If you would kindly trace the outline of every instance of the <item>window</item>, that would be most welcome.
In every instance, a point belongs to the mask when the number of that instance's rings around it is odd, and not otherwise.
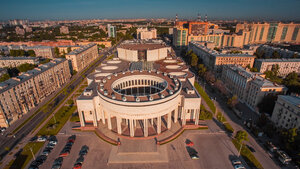
[[[92,111],[90,111],[90,115],[92,115]]]
[[[292,36],[292,40],[296,40],[298,35],[299,29],[298,25],[296,28],[295,26]]]

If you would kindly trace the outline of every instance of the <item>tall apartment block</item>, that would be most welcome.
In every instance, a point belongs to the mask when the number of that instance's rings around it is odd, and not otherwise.
[[[116,27],[111,25],[112,24],[108,24],[107,27],[108,33],[108,37],[110,37],[115,38],[116,36]]]
[[[288,59],[284,58],[282,59],[256,59],[255,62],[254,67],[256,67],[259,72],[263,73],[266,71],[270,71],[276,65],[278,65],[279,68],[278,73],[279,76],[285,76],[293,72],[300,73],[300,59]]]
[[[287,128],[285,129],[295,128],[300,129],[300,97],[284,95],[279,95],[274,108],[271,119],[276,126],[280,128]]]
[[[0,68],[9,67],[16,67],[22,64],[28,63],[31,64],[39,64],[39,59],[35,57],[0,57]]]
[[[70,60],[72,64],[72,69],[76,71],[80,71],[90,64],[93,61],[98,57],[98,49],[96,44],[92,43],[89,44],[84,46],[83,46],[80,48],[72,51],[66,55],[66,59]]]
[[[58,58],[53,60],[34,69],[26,72],[19,76],[9,79],[4,82],[0,83],[0,127],[7,127],[15,121],[20,118],[29,111],[36,106],[48,96],[53,93],[59,88],[63,86],[67,82],[68,82],[71,76],[68,61],[62,58]]]
[[[246,54],[227,54],[221,53],[215,50],[210,49],[204,46],[202,46],[202,43],[198,42],[190,42],[188,48],[188,50],[192,50],[198,57],[198,58],[202,60],[205,66],[206,66],[211,70],[213,70],[217,72],[217,73],[221,73],[223,64],[224,65],[239,65],[243,67],[247,67],[248,65],[251,67],[253,66],[255,58],[255,56]]]
[[[257,112],[257,105],[262,101],[263,97],[272,94],[270,95],[281,94],[285,94],[287,90],[286,86],[276,84],[270,81],[265,79],[263,74],[259,73],[254,73],[247,70],[240,66],[234,65],[227,65],[223,67],[221,79],[225,83],[228,90],[230,92],[234,95],[237,95],[240,101],[244,103],[253,110]]]
[[[63,26],[61,27],[60,28],[60,33],[63,34],[69,34],[69,30],[67,26]]]
[[[156,39],[157,37],[157,30],[155,28],[151,29],[145,28],[138,28],[137,31],[137,39]]]

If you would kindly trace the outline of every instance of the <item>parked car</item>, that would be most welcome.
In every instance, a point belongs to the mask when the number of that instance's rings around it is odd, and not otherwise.
[[[69,143],[70,141],[73,142],[76,140],[76,135],[73,135],[69,137],[68,139]]]
[[[81,165],[84,161],[84,157],[82,156],[81,156],[76,160],[76,163],[81,163]]]
[[[58,143],[56,140],[53,140],[49,141],[50,144],[55,145]]]
[[[243,164],[242,163],[240,160],[236,159],[235,159],[231,161],[233,165]]]
[[[76,163],[73,168],[74,169],[81,169],[82,168],[82,164],[80,163]]]
[[[71,150],[65,150],[65,149],[60,153],[59,157],[65,157],[69,155],[70,151]]]
[[[233,166],[235,167],[233,168],[238,169],[245,169],[245,168],[242,164],[238,164]]]
[[[39,138],[38,136],[37,142],[44,142],[48,139],[46,137],[40,136]]]
[[[191,159],[199,159],[199,156],[197,154],[194,154],[190,155]]]
[[[42,152],[42,155],[44,155],[48,156],[51,151],[52,150],[46,149]]]
[[[255,152],[255,149],[252,147],[248,145],[247,144],[248,149],[252,152]]]
[[[36,141],[38,138],[39,137],[35,136],[33,137],[28,141],[32,142]]]
[[[50,169],[60,169],[61,168],[61,164],[56,164],[51,166],[53,167]]]
[[[0,127],[0,132],[2,132],[6,131],[6,127],[2,127],[1,129]]]

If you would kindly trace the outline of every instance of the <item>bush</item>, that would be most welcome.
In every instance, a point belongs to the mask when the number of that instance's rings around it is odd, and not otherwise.
[[[45,124],[41,130],[36,134],[39,135],[56,135],[64,125],[72,114],[76,109],[78,107],[74,106],[70,107],[71,106],[65,106],[60,109],[59,109],[57,113],[55,113],[55,120],[53,116],[50,120],[49,120],[47,124]]]
[[[218,112],[217,116],[217,120],[223,123],[224,122],[226,122],[226,118],[224,116],[221,112]]]
[[[205,107],[201,104],[200,112],[199,119],[200,120],[211,120],[213,118],[213,114],[209,111],[205,109]]]
[[[229,133],[233,133],[234,131],[233,127],[228,123],[224,123],[224,126],[227,132],[228,131]]]
[[[262,165],[259,162],[248,148],[244,145],[243,146],[241,150],[241,156],[243,156],[243,157],[249,166],[252,167],[254,166],[259,169],[263,169]],[[242,144],[239,144],[238,140],[234,139],[233,138],[232,142],[235,146],[237,150],[239,150],[241,145]]]
[[[195,87],[196,89],[204,100],[205,100],[206,103],[213,113],[217,112],[216,111],[216,108],[214,104],[207,94],[197,82],[195,82]]]
[[[77,112],[75,115],[74,113],[70,119],[71,122],[76,122],[80,121],[80,120]]]

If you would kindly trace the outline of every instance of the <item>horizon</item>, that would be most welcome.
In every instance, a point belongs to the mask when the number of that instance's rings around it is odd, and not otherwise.
[[[1,2],[5,8],[0,11],[0,20],[4,21],[16,19],[26,19],[35,21],[48,20],[72,20],[113,19],[154,19],[159,18],[174,19],[177,13],[179,19],[196,19],[199,12],[204,19],[205,14],[207,14],[209,20],[265,20],[300,21],[300,16],[298,10],[298,6],[300,6],[300,0],[267,0],[263,1],[255,0],[250,1],[242,0],[229,0],[225,2],[221,0],[210,1],[206,0],[202,1],[189,0],[184,2],[177,0],[168,0],[162,1],[154,0],[150,2],[144,1],[131,0],[124,2],[121,0],[115,0],[108,2],[99,2],[95,0],[79,1],[81,0],[66,0],[62,2],[57,0],[49,1],[43,1],[29,0],[25,2],[17,0]]]

